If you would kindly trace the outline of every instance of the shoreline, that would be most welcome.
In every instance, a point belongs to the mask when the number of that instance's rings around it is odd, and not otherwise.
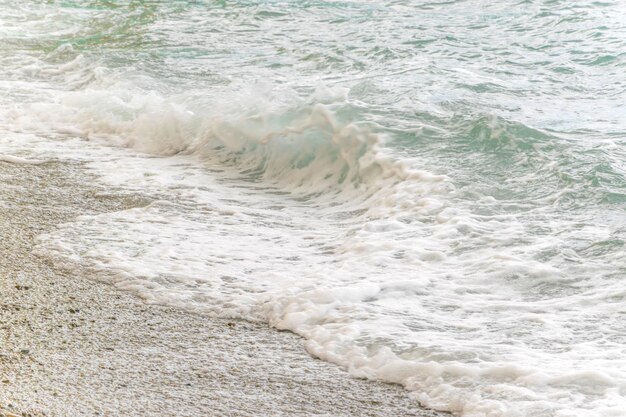
[[[195,416],[330,415],[335,416],[443,416],[448,414],[422,409],[401,386],[353,378],[336,366],[313,358],[304,349],[302,339],[292,333],[278,331],[266,325],[237,320],[216,319],[168,307],[146,304],[139,298],[87,277],[92,271],[78,269],[73,264],[71,272],[53,267],[50,262],[32,253],[36,237],[81,214],[94,214],[132,208],[133,201],[126,196],[102,195],[102,187],[85,181],[90,175],[79,165],[53,162],[30,166],[0,160],[0,232],[2,243],[0,247],[0,345],[0,416],[10,413],[23,416],[153,416],[160,415]]]

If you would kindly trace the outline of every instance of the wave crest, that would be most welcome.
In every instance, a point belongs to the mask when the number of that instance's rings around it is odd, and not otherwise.
[[[347,101],[343,91],[321,90],[304,99],[292,91],[258,87],[226,92],[165,97],[153,92],[147,93],[128,82],[66,93],[56,104],[37,104],[15,112],[15,118],[23,128],[40,130],[44,126],[51,131],[136,149],[150,154],[169,155],[180,153],[194,154],[233,167],[252,181],[266,181],[275,185],[312,194],[336,191],[357,190],[367,197],[384,187],[410,180],[425,182],[439,182],[444,178],[411,169],[408,161],[395,158],[386,151],[384,135],[374,132],[367,123],[357,121],[359,111]]]

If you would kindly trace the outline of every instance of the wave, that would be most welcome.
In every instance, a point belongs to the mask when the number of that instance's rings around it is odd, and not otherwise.
[[[193,154],[235,169],[249,182],[261,181],[308,197],[326,194],[348,193],[352,197],[364,200],[381,191],[391,198],[388,190],[393,189],[397,198],[399,183],[404,200],[414,200],[416,195],[445,193],[448,188],[447,177],[416,169],[414,160],[394,156],[385,145],[387,138],[366,122],[358,121],[359,107],[347,100],[347,90],[321,87],[304,97],[292,89],[260,85],[220,88],[210,91],[199,91],[167,96],[146,89],[142,82],[126,74],[112,74],[101,68],[92,68],[92,78],[85,74],[85,68],[66,65],[72,85],[79,70],[82,79],[95,78],[87,88],[59,93],[52,103],[37,103],[14,108],[11,112],[12,124],[18,128],[40,133],[76,137],[116,146],[129,147],[141,152],[157,155]]]

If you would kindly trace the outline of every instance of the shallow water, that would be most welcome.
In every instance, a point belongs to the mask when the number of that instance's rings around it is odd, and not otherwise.
[[[441,2],[210,1],[4,1],[0,6],[1,154],[7,157],[85,161],[115,193],[145,194],[135,209],[98,216],[85,216],[40,239],[39,253],[67,266],[77,262],[100,269],[116,285],[154,302],[217,315],[260,321],[303,335],[310,353],[346,367],[351,374],[403,384],[422,405],[467,416],[626,416],[626,336],[624,299],[626,295],[626,153],[625,6],[622,2],[560,1],[487,2],[470,0]]]

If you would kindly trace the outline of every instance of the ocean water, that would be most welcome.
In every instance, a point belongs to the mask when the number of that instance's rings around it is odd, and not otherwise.
[[[310,354],[345,367],[352,375],[402,384],[418,405],[472,417],[575,417],[626,416],[626,1],[495,0],[435,1],[214,0],[4,0],[0,4],[0,163],[46,162],[79,163],[87,167],[110,194],[125,194],[135,202],[133,209],[96,216],[82,216],[39,239],[39,254],[68,269],[79,263],[94,268],[99,277],[152,303],[168,304],[204,314],[258,321],[301,335]]]

